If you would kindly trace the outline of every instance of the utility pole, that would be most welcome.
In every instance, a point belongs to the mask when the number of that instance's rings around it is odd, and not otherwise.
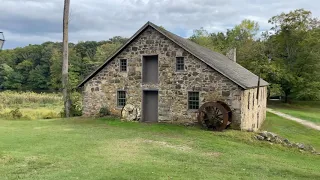
[[[66,117],[70,117],[70,105],[71,107],[69,90],[68,75],[68,32],[69,18],[69,14],[70,0],[65,0],[64,3],[63,22],[63,54],[62,73],[62,88],[64,105],[65,115]]]
[[[2,50],[4,42],[5,42],[5,38],[4,37],[3,32],[0,32],[0,36],[1,34],[0,39],[0,50]],[[2,36],[2,37],[1,38],[1,36]]]

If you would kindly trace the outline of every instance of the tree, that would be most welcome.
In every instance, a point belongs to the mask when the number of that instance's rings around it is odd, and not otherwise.
[[[98,47],[97,50],[95,58],[95,63],[100,64],[106,61],[108,57],[109,57],[122,45],[119,43],[108,43],[104,44]]]
[[[189,39],[194,42],[200,45],[208,48],[212,50],[217,51],[223,54],[226,54],[230,49],[237,48],[237,49],[242,47],[244,43],[246,43],[249,41],[254,41],[254,38],[257,33],[259,29],[259,26],[257,22],[245,19],[238,25],[237,25],[232,29],[227,30],[226,34],[221,32],[215,33],[210,33],[206,30],[203,28],[199,28],[201,29],[194,30],[193,34]]]
[[[319,22],[317,19],[313,18],[311,12],[303,9],[299,9],[287,13],[283,13],[273,17],[268,21],[274,26],[270,29],[274,31],[274,35],[271,35],[268,39],[269,46],[269,51],[274,61],[277,61],[277,63],[281,69],[280,75],[275,83],[278,83],[281,87],[285,96],[285,101],[288,102],[289,97],[293,95],[296,97],[303,97],[302,93],[312,99],[317,98],[315,94],[319,94],[319,89],[315,88],[320,80],[315,78],[319,76],[319,71],[314,67],[318,67],[319,62],[317,62],[318,56],[317,44],[319,43],[316,39],[320,38],[319,34],[314,32],[319,31]],[[304,92],[314,92],[307,95]],[[301,84],[308,84],[306,86],[301,87]],[[313,97],[311,97],[312,93]]]
[[[63,55],[62,74],[62,84],[63,98],[64,102],[65,116],[68,117],[70,116],[70,109],[71,105],[69,93],[69,87],[70,89],[68,82],[68,32],[69,18],[69,14],[70,0],[65,0],[64,3],[63,23]]]
[[[28,80],[29,84],[29,89],[36,90],[44,90],[48,88],[48,85],[46,75],[45,77],[46,69],[42,67],[44,66],[39,65],[37,66],[29,72]]]

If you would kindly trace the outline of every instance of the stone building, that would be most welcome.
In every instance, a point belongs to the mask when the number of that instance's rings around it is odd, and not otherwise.
[[[110,57],[102,65],[79,84],[83,91],[83,112],[84,116],[93,116],[97,115],[102,107],[107,107],[114,114],[120,114],[122,107],[126,104],[130,104],[141,110],[142,117],[140,121],[145,122],[151,121],[155,122],[188,123],[196,122],[197,110],[204,102],[220,100],[229,105],[232,111],[232,127],[236,129],[247,130],[257,130],[265,119],[266,115],[267,83],[261,79],[259,97],[257,95],[258,77],[234,61],[223,55],[212,51],[167,31],[150,22],[148,22],[141,28],[120,48]]]

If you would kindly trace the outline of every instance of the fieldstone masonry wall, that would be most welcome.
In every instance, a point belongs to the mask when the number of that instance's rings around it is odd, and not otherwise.
[[[267,94],[267,87],[260,87],[259,92],[259,96],[257,100],[257,88],[255,88],[243,91],[241,99],[242,99],[241,112],[242,120],[243,118],[241,125],[241,129],[255,131],[257,131],[261,126],[266,117]]]
[[[102,70],[85,84],[83,93],[84,97],[84,107],[83,112],[85,116],[93,116],[98,114],[101,107],[107,106],[113,114],[120,114],[121,108],[117,106],[117,90],[125,90],[127,95],[127,104],[131,104],[138,108],[142,109],[142,96],[143,90],[154,89],[159,90],[159,105],[158,109],[160,122],[183,123],[189,123],[196,122],[196,111],[188,110],[188,91],[198,91],[200,95],[200,106],[204,103],[213,100],[220,100],[225,102],[230,106],[233,111],[233,126],[238,129],[248,127],[240,125],[245,121],[242,116],[249,113],[241,113],[246,92],[236,84],[208,66],[152,28],[150,27],[143,32]],[[142,57],[146,55],[158,55],[159,64],[159,84],[142,84]],[[185,57],[185,71],[181,72],[176,72],[176,57]],[[120,72],[119,65],[120,59],[127,59],[128,65],[127,72]]]

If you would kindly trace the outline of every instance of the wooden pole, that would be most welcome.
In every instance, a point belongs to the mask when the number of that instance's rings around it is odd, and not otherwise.
[[[64,105],[65,115],[66,117],[70,117],[70,105],[71,107],[70,100],[69,92],[68,73],[68,32],[69,18],[69,14],[70,0],[65,0],[64,3],[63,22],[63,55],[62,74],[62,88]]]
[[[258,101],[259,96],[260,86],[261,72],[262,71],[260,71],[258,79],[257,92],[256,100],[257,99]]]

